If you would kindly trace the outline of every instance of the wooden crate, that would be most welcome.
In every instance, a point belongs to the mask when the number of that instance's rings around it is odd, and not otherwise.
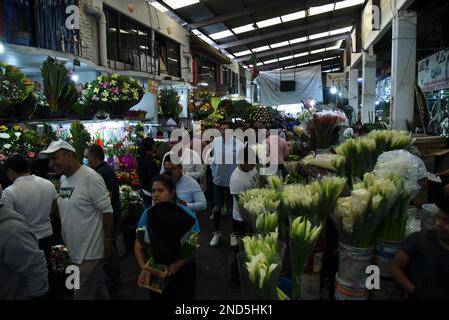
[[[140,273],[143,274],[144,280],[142,284],[139,280],[138,282],[138,286],[143,287],[158,293],[162,293],[166,287],[168,283],[170,278],[167,270],[163,271],[152,267],[147,263],[144,267]]]

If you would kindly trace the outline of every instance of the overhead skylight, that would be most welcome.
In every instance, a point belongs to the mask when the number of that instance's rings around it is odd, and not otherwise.
[[[295,65],[290,65],[292,66],[285,67],[285,69],[290,69],[295,67]]]
[[[177,9],[192,5],[200,2],[198,1],[200,0],[162,0],[173,9]]]
[[[311,51],[310,54],[315,54],[323,52],[327,49],[325,48],[321,48],[323,49],[319,49]]]
[[[253,48],[252,51],[254,52],[258,52],[266,50],[268,50],[271,48],[268,46],[263,46],[261,47]]]
[[[319,39],[320,38],[327,37],[329,36],[329,32],[325,32],[321,33],[312,35],[309,36],[309,40]]]
[[[262,28],[271,26],[276,25],[282,23],[281,19],[280,17],[277,17],[273,18],[257,22],[256,23],[256,24],[258,28]]]
[[[323,61],[327,61],[332,60],[338,58],[338,56],[333,56],[335,57],[331,57],[323,59]]]
[[[322,59],[318,60],[316,60],[309,63],[312,64],[321,63],[322,61]]]
[[[350,32],[352,30],[352,26],[348,26],[350,27],[340,28],[342,29],[337,29],[330,31],[330,35],[334,35],[343,33]]]
[[[168,9],[164,6],[158,2],[156,1],[150,1],[152,2],[148,2],[148,3],[162,13],[164,13],[168,11]]]
[[[346,8],[354,6],[363,4],[364,2],[364,0],[344,0],[346,1],[341,1],[336,3],[335,10],[343,9]]]
[[[268,60],[263,62],[264,64],[268,64],[278,62],[278,59],[271,59],[273,60]]]
[[[279,58],[278,60],[281,61],[292,59],[295,57],[292,55],[289,56],[287,56]]]
[[[237,57],[238,57],[251,54],[252,52],[249,50],[244,50],[246,51],[243,51],[239,52],[233,54]]]
[[[285,15],[284,15],[280,17],[282,21],[283,22],[287,22],[300,19],[305,18],[306,15],[306,11],[300,11]]]
[[[265,64],[262,62],[260,62],[256,64],[256,66],[260,66]]]
[[[309,8],[308,13],[309,11],[309,16],[311,16],[321,14],[328,12],[330,12],[334,10],[334,3],[329,4],[320,6],[318,6]]]
[[[289,45],[289,41],[284,41],[282,42],[281,42],[273,44],[270,45],[271,48],[276,48],[284,46]]]
[[[297,67],[299,67],[309,65],[309,62],[305,62],[307,63],[302,63],[297,65]]]
[[[214,33],[209,35],[211,38],[215,40],[225,38],[233,35],[233,33],[229,30],[225,30],[220,32]]]
[[[294,44],[307,41],[308,39],[308,37],[300,37],[302,38],[298,38],[290,40],[289,41],[290,44]]]
[[[198,37],[207,43],[213,46],[216,46],[216,43],[211,39],[207,36],[203,34],[199,34],[201,35],[198,35]]]
[[[193,29],[192,32],[194,34],[198,36],[203,34],[197,29]]]
[[[247,66],[250,68],[253,68],[253,65],[251,64]]]
[[[305,56],[309,55],[309,52],[304,52],[302,53],[294,54],[294,58],[302,57]]]
[[[231,30],[236,34],[238,34],[250,31],[255,30],[253,24],[248,24],[243,26],[234,28]]]

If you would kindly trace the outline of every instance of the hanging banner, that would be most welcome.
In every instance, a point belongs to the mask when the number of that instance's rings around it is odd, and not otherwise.
[[[261,71],[255,81],[260,87],[260,103],[264,105],[272,106],[277,105],[298,104],[302,99],[313,99],[321,103],[323,99],[322,74],[320,65],[311,67],[284,70],[280,71]],[[287,83],[288,90],[281,90],[282,82]]]
[[[448,67],[449,59],[449,47],[425,59],[418,62],[418,84],[421,88],[423,92],[427,92],[449,88],[449,65]]]

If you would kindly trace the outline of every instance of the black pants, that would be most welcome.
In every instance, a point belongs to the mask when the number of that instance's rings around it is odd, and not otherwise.
[[[227,212],[232,218],[233,206],[233,197],[230,193],[229,187],[224,187],[213,184],[213,205],[214,227],[214,231],[220,231],[221,225],[221,210],[223,210],[223,205],[226,198],[226,208]],[[235,232],[237,231],[234,219],[232,219],[232,231]]]
[[[233,219],[233,224],[235,224],[236,230],[237,233],[239,238],[241,238],[251,233],[252,233],[252,228],[249,224],[244,221],[238,221]],[[240,283],[239,272],[237,255],[239,252],[239,246],[235,247],[234,260],[231,266],[231,276],[233,280],[237,283]]]
[[[171,276],[168,284],[162,294],[149,290],[150,296],[152,300],[194,300],[195,296],[196,284],[196,264],[194,260],[181,267],[175,275]]]
[[[49,291],[50,295],[54,290],[53,291],[54,283],[53,278],[52,267],[50,259],[51,251],[52,246],[55,245],[54,238],[53,234],[52,236],[45,237],[38,240],[39,242],[39,249],[43,251],[44,252],[47,264],[48,272]]]

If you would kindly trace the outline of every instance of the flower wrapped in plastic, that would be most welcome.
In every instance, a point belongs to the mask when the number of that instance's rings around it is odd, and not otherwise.
[[[423,160],[405,150],[394,150],[396,151],[385,152],[379,157],[373,172],[376,176],[387,177],[392,180],[401,192],[384,221],[379,231],[378,238],[387,241],[402,241],[406,234],[407,221],[409,217],[408,212],[408,207],[411,200],[420,191],[419,180],[427,177],[427,171]]]
[[[277,233],[272,233],[264,236],[260,235],[243,238],[241,243],[242,247],[239,256],[239,264],[241,281],[243,293],[246,298],[261,300],[277,300],[278,296],[277,285],[281,270],[283,256],[285,251],[285,244],[278,241]]]

